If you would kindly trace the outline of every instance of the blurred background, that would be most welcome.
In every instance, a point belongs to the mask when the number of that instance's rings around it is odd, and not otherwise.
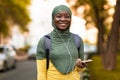
[[[87,67],[85,69],[80,75],[82,76],[80,80],[120,80],[120,62],[119,64],[120,58],[120,5],[120,0],[0,0],[0,80],[32,80],[36,80],[36,62],[35,64],[36,47],[39,40],[43,35],[47,34],[53,30],[53,28],[51,24],[51,13],[53,9],[56,5],[63,4],[68,6],[72,11],[72,23],[70,29],[70,31],[77,34],[83,38],[84,42],[84,54],[85,54],[84,58],[87,59],[91,59],[94,61],[90,63],[89,63]]]

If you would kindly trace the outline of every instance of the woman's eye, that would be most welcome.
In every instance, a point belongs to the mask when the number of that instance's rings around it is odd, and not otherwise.
[[[55,16],[58,18],[61,18],[61,16],[59,15]]]
[[[67,18],[70,18],[69,14],[68,16],[64,16]]]

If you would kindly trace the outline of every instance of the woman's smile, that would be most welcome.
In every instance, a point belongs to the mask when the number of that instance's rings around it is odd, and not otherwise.
[[[58,24],[62,27],[66,27],[68,23],[60,23]]]

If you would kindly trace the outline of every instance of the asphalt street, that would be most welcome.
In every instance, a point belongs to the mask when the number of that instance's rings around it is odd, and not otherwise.
[[[21,61],[17,62],[17,67],[15,69],[11,69],[4,72],[0,71],[0,80],[36,80],[36,64],[35,60],[24,60],[26,61]]]

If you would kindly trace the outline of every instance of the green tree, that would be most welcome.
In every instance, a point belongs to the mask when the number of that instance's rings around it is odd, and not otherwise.
[[[118,47],[118,42],[119,36],[120,18],[119,13],[120,15],[120,0],[117,0],[115,9],[115,13],[114,16],[108,14],[108,10],[112,7],[114,7],[107,4],[107,0],[75,0],[76,2],[77,3],[72,6],[75,10],[76,9],[80,6],[85,6],[86,8],[85,12],[84,12],[85,14],[84,18],[86,19],[87,23],[87,24],[92,23],[97,27],[98,31],[98,41],[97,39],[98,52],[101,56],[104,68],[107,70],[113,70],[115,68],[116,62],[116,55]],[[113,16],[113,22],[110,23],[106,22],[107,20],[110,16]],[[67,0],[68,2],[71,0]]]
[[[28,12],[27,8],[30,3],[30,0],[0,0],[0,36],[3,35],[5,37],[11,34],[11,29],[14,24],[17,24],[22,31],[26,30],[27,29],[27,25],[31,19],[30,18],[28,14]]]

